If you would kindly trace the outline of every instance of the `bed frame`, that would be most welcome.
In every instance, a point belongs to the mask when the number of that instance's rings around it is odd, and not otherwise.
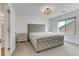
[[[48,37],[48,38],[39,39],[39,40],[37,40],[37,42],[38,44],[37,44],[37,48],[36,48],[33,46],[36,52],[38,53],[38,52],[43,51],[55,47],[63,45],[64,42],[64,36],[54,36],[54,37]],[[32,42],[30,41],[30,38],[29,38],[29,33],[31,33],[31,32],[45,32],[45,24],[28,24],[28,40],[31,42],[32,45],[33,45]],[[47,48],[42,49],[40,44],[43,44],[44,45],[43,42],[46,44],[49,42],[48,46],[49,45]],[[51,44],[52,44],[52,45]],[[46,45],[45,45],[46,46]],[[50,45],[51,45],[51,46]],[[41,49],[40,48],[41,48]]]

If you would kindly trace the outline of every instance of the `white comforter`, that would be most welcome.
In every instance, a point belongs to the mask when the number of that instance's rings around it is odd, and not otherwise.
[[[63,34],[58,33],[46,32],[35,32],[37,33],[33,32],[35,33],[30,33],[29,35],[30,39],[37,39],[49,37],[60,35],[62,36]]]

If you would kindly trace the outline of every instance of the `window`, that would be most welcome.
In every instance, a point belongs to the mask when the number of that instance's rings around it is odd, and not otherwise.
[[[58,26],[59,32],[65,32],[65,20],[62,20],[58,22]]]
[[[61,20],[58,21],[58,32],[62,32],[65,33],[63,32],[70,33],[75,33],[76,31],[76,17],[73,17],[69,18]]]

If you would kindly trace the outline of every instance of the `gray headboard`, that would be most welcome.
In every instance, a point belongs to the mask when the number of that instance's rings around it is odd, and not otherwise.
[[[28,24],[28,30],[29,34],[31,32],[45,32],[45,24]]]
[[[45,24],[28,24],[28,41],[29,39],[29,33],[34,32],[45,32]]]

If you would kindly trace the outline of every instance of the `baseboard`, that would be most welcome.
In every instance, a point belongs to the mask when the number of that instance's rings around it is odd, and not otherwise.
[[[76,43],[65,40],[65,42],[71,43],[72,44],[79,45],[78,43]]]
[[[12,56],[16,48],[17,47],[15,47],[11,54],[11,56]]]

